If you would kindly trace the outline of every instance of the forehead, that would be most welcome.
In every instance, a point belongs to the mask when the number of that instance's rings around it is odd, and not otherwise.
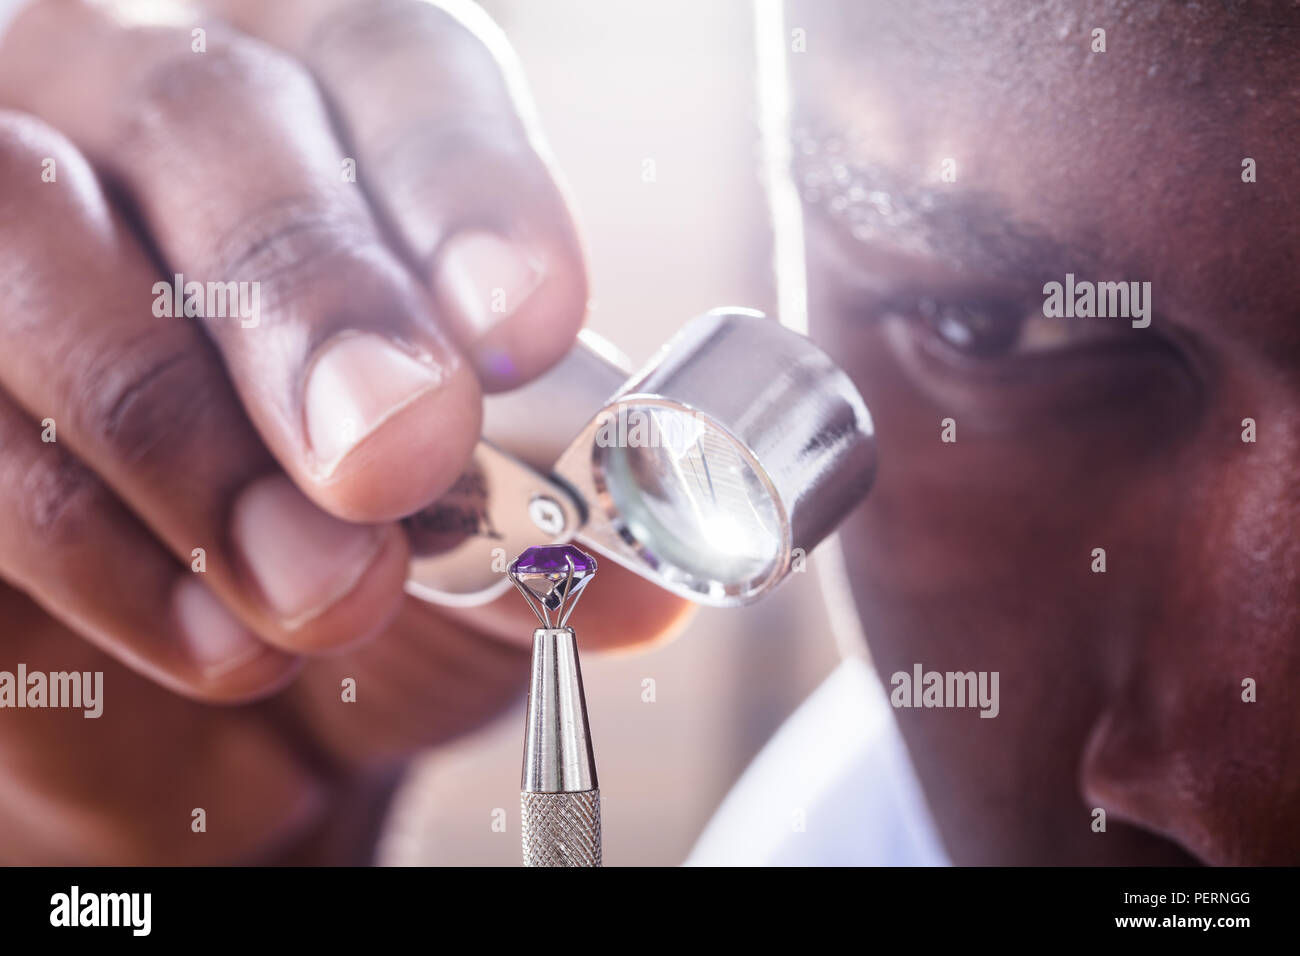
[[[1105,30],[1108,50],[1150,78],[1187,88],[1223,86],[1229,71],[1250,73],[1257,81],[1275,86],[1289,78],[1293,83],[1300,14],[1298,0],[1167,0],[1158,4],[1130,0],[888,0],[786,0],[787,20],[805,31],[804,48],[810,62],[834,56],[861,63],[863,52],[871,49],[873,62],[923,60],[937,78],[981,76],[1014,80],[1019,63],[1057,61],[1068,71],[1090,57],[1072,55],[1092,52],[1094,30]],[[961,49],[960,59],[945,59],[943,55]]]
[[[1226,313],[1270,336],[1296,341],[1298,280],[1293,257],[1300,238],[1300,190],[1291,187],[1300,175],[1300,67],[1296,4],[1257,5],[1237,16],[1227,4],[952,3],[916,1],[905,3],[798,1],[788,4],[788,22],[806,32],[805,52],[789,56],[795,95],[797,176],[850,179],[866,202],[907,215],[913,206],[952,204],[963,211],[944,226],[950,234],[993,219],[965,215],[983,206],[1005,214],[993,239],[1063,253],[1066,262],[1096,252],[1095,267],[1154,282],[1166,306],[1193,324],[1219,324]],[[864,228],[890,232],[890,217],[878,209]],[[1258,182],[1242,183],[1242,161],[1255,160]],[[1094,29],[1105,29],[1106,52],[1093,52]],[[942,182],[943,160],[953,160],[957,182]]]

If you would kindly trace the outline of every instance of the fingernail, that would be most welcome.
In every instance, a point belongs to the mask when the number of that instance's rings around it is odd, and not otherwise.
[[[541,282],[543,273],[539,263],[521,248],[492,233],[476,231],[457,234],[446,243],[435,266],[434,288],[440,302],[456,324],[463,342],[474,343],[501,321],[517,311]]]
[[[192,576],[182,578],[173,593],[173,602],[183,641],[190,656],[209,677],[232,670],[260,655],[267,647],[229,612],[217,597],[199,580]]]
[[[234,507],[232,534],[244,560],[270,604],[288,628],[293,627],[320,614],[352,590],[374,560],[382,539],[377,528],[340,521],[314,505],[285,476],[277,475],[256,481],[241,494]]]
[[[307,434],[317,463],[327,476],[350,452],[389,418],[417,397],[439,386],[443,380],[443,373],[437,366],[416,359],[380,336],[367,333],[341,337],[328,344],[316,360],[309,374],[304,397]]]

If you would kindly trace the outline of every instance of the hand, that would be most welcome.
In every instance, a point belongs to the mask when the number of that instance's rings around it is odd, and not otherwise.
[[[396,519],[434,501],[460,473],[479,434],[481,389],[508,388],[540,373],[568,349],[584,315],[587,289],[581,251],[568,210],[506,80],[505,53],[480,14],[409,2],[215,2],[168,25],[129,23],[104,6],[52,0],[26,8],[0,44],[0,107],[18,111],[0,114],[0,446],[0,607],[7,625],[0,669],[104,671],[103,717],[85,720],[80,710],[0,710],[0,853],[6,862],[115,863],[354,858],[364,852],[397,770],[413,750],[473,727],[515,699],[528,670],[520,637],[532,633],[528,610],[513,602],[471,614],[445,615],[402,595],[409,548]],[[600,618],[617,610],[617,641],[648,639],[671,625],[684,606],[627,574],[610,573],[583,603],[584,633],[601,636]],[[206,315],[175,316],[174,275],[202,290]],[[346,677],[356,680],[356,704],[341,700]],[[207,833],[192,831],[196,808],[203,808]]]

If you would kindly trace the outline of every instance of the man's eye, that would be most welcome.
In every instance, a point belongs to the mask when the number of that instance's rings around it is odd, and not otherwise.
[[[860,296],[850,314],[858,319],[855,339],[871,356],[868,362],[892,363],[901,374],[900,395],[909,390],[987,434],[1014,435],[1019,428],[1038,427],[1059,428],[1062,422],[1108,434],[1145,435],[1133,407],[1144,409],[1141,419],[1156,428],[1171,422],[1172,410],[1195,400],[1200,386],[1196,371],[1176,336],[1117,317],[1045,317],[1042,302],[1032,292],[990,287],[977,279],[960,289],[936,281],[913,289],[893,289]]]
[[[930,331],[950,347],[969,355],[981,357],[997,357],[1013,351],[1020,337],[1024,319],[1021,309],[1004,302],[944,302],[926,298],[916,302],[916,313]]]
[[[922,297],[911,301],[893,304],[887,311],[893,317],[919,324],[923,333],[947,349],[963,357],[989,360],[1049,352],[1111,336],[1123,330],[1112,320],[1065,319],[1044,317],[1031,306],[1013,299],[981,298],[950,300]]]

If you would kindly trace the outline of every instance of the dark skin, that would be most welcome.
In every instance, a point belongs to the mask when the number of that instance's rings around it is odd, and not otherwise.
[[[1300,535],[1300,340],[1295,128],[1300,19],[1280,3],[1229,16],[1216,9],[1060,4],[793,4],[790,21],[808,29],[808,53],[792,56],[801,123],[816,132],[808,167],[838,138],[833,158],[888,195],[894,210],[929,194],[932,207],[903,223],[866,213],[857,239],[820,194],[808,205],[813,330],[847,366],[876,416],[883,462],[873,495],[842,530],[853,586],[873,659],[883,679],[920,661],[927,669],[1000,671],[1001,715],[989,721],[961,709],[895,711],[947,850],[958,864],[1300,863]],[[1042,285],[1071,271],[1083,279],[1151,281],[1154,316],[1146,330],[1117,319],[1043,319]],[[1090,53],[1092,27],[1107,29],[1108,52]],[[1242,158],[1256,160],[1259,182],[1242,183]],[[941,419],[956,420],[957,442],[941,443]],[[1257,420],[1258,442],[1241,442],[1244,417]],[[957,182],[943,183],[940,162],[956,158]],[[1107,573],[1091,572],[1095,547],[1106,548]],[[1242,702],[1244,677],[1257,682],[1257,703]],[[1105,833],[1091,830],[1096,807],[1108,813]],[[946,307],[956,327],[926,319]]]
[[[0,720],[0,842],[5,863],[352,862],[367,860],[392,787],[410,755],[480,724],[519,697],[526,666],[527,613],[515,598],[469,613],[428,608],[402,595],[409,546],[394,520],[434,500],[455,480],[478,433],[480,394],[531,378],[568,349],[585,309],[586,279],[575,228],[531,129],[476,32],[426,4],[348,0],[214,0],[168,24],[141,25],[73,0],[49,0],[22,13],[0,47],[0,317],[6,345],[0,358],[0,594],[6,666],[104,671],[104,717],[63,710],[6,710]],[[843,530],[856,595],[878,670],[999,670],[1000,716],[945,710],[896,712],[947,848],[957,863],[1298,862],[1296,745],[1300,547],[1296,194],[1295,19],[1281,4],[1230,17],[1205,8],[1143,11],[1028,4],[816,4],[794,6],[809,43],[793,60],[801,126],[839,130],[863,194],[888,193],[854,239],[820,197],[808,223],[814,332],[852,372],[875,413],[883,459],[876,490]],[[406,361],[391,375],[366,374],[361,436],[318,420],[310,380],[331,345],[380,339],[437,373],[425,389]],[[1150,329],[1033,319],[1042,283],[1066,272],[1152,282],[1156,313]],[[491,232],[522,247],[541,276],[486,329],[480,302],[447,277],[456,235]],[[267,286],[260,333],[149,315],[152,282],[173,272]],[[683,605],[611,567],[582,605],[583,634],[606,644],[644,642],[679,623]],[[339,161],[351,156],[365,189],[340,188]],[[1106,26],[1110,51],[1090,55],[1086,31]],[[489,287],[522,288],[505,268],[479,276]],[[208,28],[208,53],[191,56],[193,25]],[[58,444],[39,441],[44,416],[59,421]],[[1257,160],[1259,183],[1240,182],[1241,157]],[[1240,443],[1245,416],[1258,421],[1258,443]],[[1090,572],[1094,547],[1108,550],[1107,574]],[[357,680],[357,704],[340,702],[342,678]],[[938,180],[942,158],[957,159],[957,182]],[[203,576],[190,572],[196,543],[209,552]],[[1258,703],[1240,701],[1245,677],[1259,681]],[[939,442],[944,417],[957,421],[958,442]],[[1092,807],[1108,811],[1106,833],[1091,832]],[[57,160],[58,185],[40,180],[44,160]],[[338,373],[323,411],[343,407]],[[202,807],[209,832],[193,833],[191,811]]]
[[[102,717],[86,720],[79,709],[6,709],[0,712],[0,860],[7,864],[367,862],[396,780],[414,753],[480,725],[520,698],[527,675],[533,616],[515,594],[473,611],[435,609],[403,593],[411,547],[397,520],[436,500],[459,475],[479,434],[481,394],[531,379],[569,349],[586,310],[584,256],[565,202],[480,32],[428,3],[313,0],[163,5],[170,17],[137,23],[145,8],[53,0],[26,6],[0,44],[0,621],[0,671],[103,671]],[[637,643],[672,629],[685,605],[629,573],[607,568],[578,615],[590,647]],[[177,271],[194,280],[261,283],[261,321],[157,315],[153,283]],[[356,160],[356,182],[341,177],[344,158]],[[57,441],[42,441],[45,418],[57,423]],[[529,261],[533,275],[525,282],[511,258]],[[193,29],[206,29],[206,50],[195,51]],[[507,307],[490,311],[495,288]]]

